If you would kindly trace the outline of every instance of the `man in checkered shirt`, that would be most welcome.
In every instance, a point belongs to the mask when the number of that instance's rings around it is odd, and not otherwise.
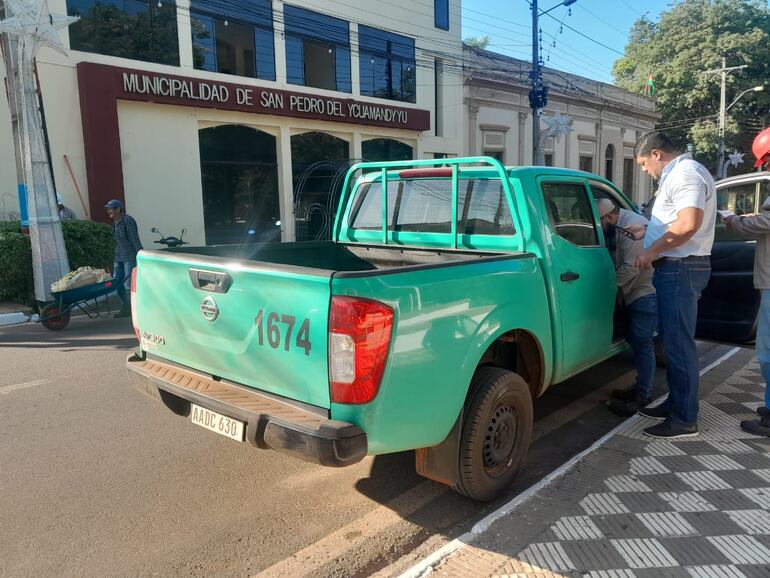
[[[126,285],[130,280],[132,271],[136,264],[136,255],[142,248],[141,242],[139,238],[137,224],[134,218],[124,212],[124,207],[121,201],[114,199],[104,205],[113,221],[113,229],[115,244],[115,251],[113,275],[117,287],[117,293],[122,303],[122,308],[115,316],[116,318],[131,317],[130,301],[126,289]]]

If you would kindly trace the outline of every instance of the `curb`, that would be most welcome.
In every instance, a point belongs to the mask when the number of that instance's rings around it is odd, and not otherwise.
[[[558,468],[499,508],[474,524],[470,530],[427,556],[400,574],[398,578],[426,578],[431,574],[447,559],[464,546],[471,545],[497,520],[509,514],[519,506],[531,499],[536,493],[564,475],[590,454],[604,445],[617,434],[632,427],[642,418],[638,414],[620,424],[607,433],[589,447],[573,457]],[[699,371],[699,377],[703,376],[726,361],[742,349],[738,347],[734,347],[719,358]],[[667,396],[663,395],[654,402],[660,402]]]
[[[6,326],[15,325],[28,322],[37,319],[38,315],[29,315],[21,311],[17,312],[7,313],[0,314],[0,326]]]

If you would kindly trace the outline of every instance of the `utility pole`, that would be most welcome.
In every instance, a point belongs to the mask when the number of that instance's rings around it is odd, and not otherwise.
[[[3,8],[11,10],[0,22],[0,33],[15,37],[16,49],[8,75],[14,79],[15,110],[19,124],[17,147],[21,157],[22,173],[27,194],[35,299],[41,302],[51,300],[50,285],[68,272],[69,267],[45,144],[35,74],[35,57],[40,47],[45,46],[67,55],[57,31],[66,27],[79,18],[49,13],[47,0],[6,0]]]
[[[533,165],[544,165],[544,157],[540,139],[540,118],[542,109],[548,104],[548,87],[543,85],[542,72],[542,66],[539,51],[539,16],[544,15],[561,6],[569,6],[578,0],[564,0],[551,8],[541,12],[538,7],[538,0],[531,0],[532,20],[532,56],[531,87],[529,98],[533,121],[532,130]]]
[[[718,74],[721,76],[720,107],[718,122],[718,145],[717,168],[717,178],[724,178],[724,161],[725,139],[726,111],[726,80],[729,73],[736,70],[747,68],[747,65],[743,65],[731,67],[726,67],[726,59],[723,55],[722,60],[722,67],[718,69],[709,70],[704,73],[705,75]]]
[[[539,21],[538,0],[532,0],[531,8],[532,12],[532,55],[531,88],[529,95],[529,99],[532,110],[532,140],[533,154],[532,165],[539,165],[544,164],[544,156],[541,160],[540,135],[540,118],[541,110],[547,103],[547,92],[543,96],[542,83],[542,75],[540,67],[539,46]]]

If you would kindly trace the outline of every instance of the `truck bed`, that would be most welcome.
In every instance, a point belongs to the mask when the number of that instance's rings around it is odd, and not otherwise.
[[[369,274],[382,274],[389,270],[401,272],[405,268],[416,268],[465,264],[469,261],[510,258],[513,254],[449,249],[428,249],[394,246],[347,244],[328,241],[315,242],[299,242],[267,244],[226,245],[169,249],[162,252],[187,256],[203,261],[209,260],[220,267],[225,259],[258,263],[261,269],[292,271],[325,276],[334,273],[338,276],[365,276]]]

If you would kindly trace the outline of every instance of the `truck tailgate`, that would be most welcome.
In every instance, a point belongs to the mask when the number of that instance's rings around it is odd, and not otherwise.
[[[330,407],[327,361],[327,334],[331,271],[314,269],[312,274],[294,268],[221,260],[217,262],[193,255],[158,252],[141,252],[138,257],[135,306],[135,313],[142,349],[151,354],[209,375],[324,408]]]

